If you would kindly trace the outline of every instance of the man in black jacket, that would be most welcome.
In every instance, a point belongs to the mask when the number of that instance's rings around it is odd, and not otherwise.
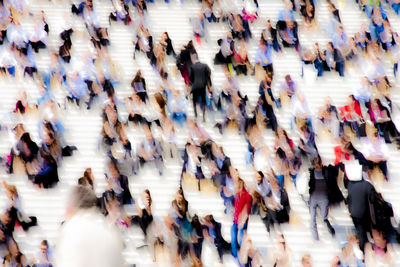
[[[348,179],[347,187],[348,191],[348,208],[355,227],[357,236],[359,241],[360,250],[364,251],[364,247],[368,240],[367,237],[367,232],[370,232],[371,228],[371,218],[369,208],[369,203],[374,203],[375,193],[373,185],[369,182],[362,179],[362,167],[355,161],[345,164],[345,172]]]
[[[199,62],[197,54],[192,54],[192,60],[193,64],[191,66],[189,70],[189,77],[191,85],[191,92],[193,99],[194,113],[197,118],[197,105],[199,105],[202,111],[203,115],[203,121],[205,121],[205,117],[206,95],[206,89],[209,84],[210,86],[210,81],[211,71],[209,67],[205,64]]]
[[[325,222],[330,233],[333,235],[335,234],[335,230],[331,225],[328,219],[329,200],[328,196],[329,192],[328,181],[327,173],[325,168],[323,168],[320,157],[319,156],[313,159],[313,168],[310,168],[310,177],[309,186],[310,202],[311,224],[312,233],[315,240],[319,240],[316,221],[316,215],[317,207],[319,207],[321,212],[323,215],[324,222]]]

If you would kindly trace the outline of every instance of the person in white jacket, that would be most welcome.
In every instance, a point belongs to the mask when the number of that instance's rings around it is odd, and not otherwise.
[[[92,190],[82,186],[78,186],[73,188],[71,196],[67,204],[66,220],[62,226],[56,247],[55,260],[55,266],[60,267],[85,267],[89,266],[104,267],[116,267],[123,266],[123,259],[122,255],[123,243],[121,235],[116,227],[108,222],[96,207],[97,198]]]

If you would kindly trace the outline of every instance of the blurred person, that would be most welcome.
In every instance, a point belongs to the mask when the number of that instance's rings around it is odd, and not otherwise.
[[[345,67],[345,60],[341,52],[341,51],[334,47],[333,43],[329,42],[326,49],[325,53],[326,61],[331,70],[334,70],[338,72],[341,77],[345,76],[344,75]]]
[[[310,254],[307,254],[303,255],[301,259],[301,263],[303,267],[312,267],[311,255]]]
[[[167,108],[169,113],[172,120],[177,122],[181,128],[183,127],[185,122],[186,122],[187,114],[186,112],[187,108],[187,100],[183,92],[176,89],[167,90],[169,89],[165,90],[164,90],[167,100]]]
[[[110,175],[109,177],[107,173],[106,175],[107,189],[103,194],[103,198],[107,192],[114,192],[121,206],[124,205],[133,204],[134,201],[130,192],[128,179],[127,176],[121,174],[118,169],[116,165],[116,163],[111,161],[108,165]]]
[[[316,218],[317,214],[317,207],[320,207],[321,214],[330,234],[333,236],[335,235],[335,230],[332,226],[328,219],[329,204],[329,200],[328,195],[330,192],[330,188],[328,185],[327,168],[324,168],[321,161],[321,159],[318,155],[318,157],[313,159],[312,163],[314,167],[309,169],[310,174],[309,187],[310,203],[311,223],[311,227],[312,233],[314,240],[319,240],[319,235],[318,235]]]
[[[389,265],[389,266],[393,264],[393,260],[394,252],[392,245],[383,232],[372,228],[372,237],[373,241],[366,244],[365,249],[365,262],[367,266],[375,266],[381,264]]]
[[[84,172],[83,177],[79,178],[78,183],[78,184],[83,186],[87,186],[92,189],[94,189],[94,176],[91,168],[86,168]]]
[[[298,52],[299,50],[299,45],[298,30],[298,26],[296,21],[291,19],[286,20],[280,24],[278,32],[281,39],[281,40],[283,47],[294,47]]]
[[[373,99],[369,104],[368,111],[370,119],[379,133],[379,135],[383,137],[386,143],[392,143],[390,136],[397,138],[400,134],[397,129],[395,124],[393,122],[391,117],[391,113],[388,107],[383,104],[380,99]]]
[[[189,71],[192,64],[191,57],[192,54],[196,53],[196,51],[193,45],[193,41],[189,41],[187,45],[184,45],[181,49],[180,53],[177,58],[176,63],[177,66],[183,78],[186,85],[189,85],[190,81],[189,75]]]
[[[277,36],[277,32],[276,28],[273,27],[270,19],[267,19],[266,26],[268,27],[262,31],[261,40],[266,43],[269,43],[274,49],[277,52],[281,51],[281,48],[278,41]]]
[[[270,232],[270,227],[276,225],[278,228],[280,224],[289,222],[290,214],[290,205],[288,195],[285,189],[281,187],[277,179],[271,178],[269,181],[271,188],[271,194],[266,196],[265,200],[266,212],[266,217],[263,221],[267,228],[267,231]]]
[[[271,255],[271,261],[270,261],[273,266],[280,267],[288,267],[293,266],[293,260],[294,256],[291,249],[288,246],[282,233],[278,235],[277,240],[276,247],[274,251]]]
[[[197,185],[199,192],[201,189],[201,180],[205,178],[205,177],[202,170],[202,159],[200,156],[198,148],[196,145],[189,143],[188,142],[185,146],[185,153],[183,157],[183,166],[181,174],[181,184],[184,175],[188,175],[189,177],[193,179],[193,178],[197,179]]]
[[[34,174],[33,183],[39,187],[40,188],[51,188],[55,186],[59,181],[58,172],[57,168],[58,168],[56,160],[55,160],[51,154],[43,150],[41,150],[40,154],[42,161],[38,171]]]
[[[39,52],[39,49],[45,49],[47,46],[47,40],[48,34],[49,28],[48,30],[48,25],[45,21],[44,14],[43,10],[41,14],[42,17],[40,21],[36,21],[35,25],[34,26],[34,31],[32,31],[29,37],[29,43],[33,50],[37,53]]]
[[[18,223],[23,229],[25,231],[32,227],[37,225],[37,218],[34,216],[27,216],[22,209],[22,207],[17,188],[15,185],[9,184],[4,181],[2,184],[6,191],[6,195],[8,199],[8,204],[5,213],[5,217],[7,217],[7,223],[3,222],[3,226],[7,227],[12,233],[14,230],[14,226]]]
[[[13,266],[23,266],[21,267],[29,266],[29,263],[26,257],[20,250],[18,245],[14,239],[10,239],[8,242],[8,249],[9,253],[4,257],[3,261],[3,265],[4,267]]]
[[[76,186],[72,190],[70,197],[67,203],[66,220],[62,226],[56,248],[54,265],[62,267],[67,266],[74,266],[78,267],[91,266],[107,267],[114,266],[123,266],[123,259],[122,254],[123,242],[119,232],[114,225],[110,224],[95,207],[97,199],[93,191],[87,188],[80,186]]]
[[[250,62],[248,57],[248,53],[245,44],[246,43],[242,40],[240,43],[239,49],[234,49],[233,52],[233,65],[237,75],[241,75],[242,74],[246,76],[249,73],[253,74],[253,67]]]
[[[37,256],[36,254],[34,266],[39,267],[52,267],[53,265],[53,251],[49,246],[49,244],[47,240],[42,240],[40,243],[40,248],[39,246],[40,251],[38,251]]]
[[[246,236],[243,245],[240,249],[239,255],[241,266],[250,267],[254,266],[254,267],[258,266],[261,267],[263,263],[262,256],[260,252],[260,251],[255,248],[251,239]]]
[[[146,237],[147,235],[147,230],[149,226],[153,221],[153,217],[151,208],[152,202],[152,200],[150,192],[147,188],[141,194],[139,198],[135,201],[136,209],[138,215],[131,217],[131,224],[135,224],[139,225],[143,232]]]
[[[362,171],[361,167],[358,163],[353,160],[345,165],[345,170],[346,176],[348,180],[347,186],[348,192],[348,196],[347,201],[350,214],[355,227],[360,249],[364,252],[366,242],[368,242],[367,233],[371,231],[371,217],[368,205],[369,201],[374,201],[374,189],[373,185],[369,182],[362,179]]]
[[[233,224],[231,228],[231,248],[232,254],[238,261],[238,251],[242,244],[243,236],[247,230],[249,215],[251,207],[252,201],[252,197],[247,191],[243,180],[239,178],[235,184],[234,214],[233,217]]]
[[[383,138],[379,136],[378,131],[375,131],[367,137],[365,141],[366,149],[365,157],[368,161],[368,168],[372,171],[375,167],[379,167],[379,168],[384,176],[384,178],[387,182],[389,180],[389,176],[387,164],[389,151],[385,142]]]
[[[205,36],[206,32],[205,31],[204,19],[203,12],[200,12],[196,18],[192,18],[191,20],[193,27],[193,31],[196,41],[200,46],[201,44],[201,40],[200,38]]]
[[[145,163],[154,162],[160,176],[162,176],[163,172],[163,168],[162,147],[160,141],[156,140],[153,135],[151,129],[147,126],[144,127],[145,131],[145,139],[140,145],[138,149],[138,162],[142,167]]]
[[[255,55],[255,63],[256,65],[260,65],[265,71],[269,73],[273,76],[273,72],[272,55],[272,47],[261,40],[260,39],[256,54]]]
[[[205,240],[209,241],[213,244],[214,244],[217,249],[220,262],[221,264],[222,262],[224,252],[225,253],[230,252],[231,246],[224,238],[222,235],[221,228],[221,223],[220,223],[216,221],[215,220],[212,215],[208,215],[204,217],[203,221],[203,235]]]
[[[127,4],[125,4],[123,0],[112,0],[113,10],[110,14],[109,17],[109,21],[111,25],[111,20],[116,21],[123,21],[125,25],[128,25],[129,22],[131,22],[131,18],[129,14],[129,8]]]
[[[134,91],[139,97],[142,102],[146,102],[147,99],[148,101],[148,97],[146,89],[146,84],[145,80],[142,75],[141,70],[138,70],[134,78],[131,83],[131,86]]]
[[[339,108],[340,116],[343,121],[341,125],[340,134],[342,134],[345,126],[349,126],[355,133],[358,138],[365,134],[364,131],[361,131],[360,127],[364,122],[363,113],[362,115],[360,104],[355,98],[353,95],[349,95],[346,105],[343,106]]]
[[[191,90],[193,105],[195,116],[197,119],[197,111],[198,105],[203,114],[203,121],[205,121],[206,99],[207,87],[210,86],[211,70],[206,64],[199,62],[197,54],[192,54],[192,60],[193,64],[191,66],[189,70],[189,77],[191,85]]]
[[[169,36],[167,32],[163,32],[161,36],[160,43],[165,51],[166,55],[171,55],[175,58],[176,58],[176,54],[173,47],[172,42],[172,41]]]
[[[364,260],[364,256],[362,252],[359,248],[358,241],[357,237],[355,235],[351,235],[346,241],[342,247],[341,251],[341,255],[334,258],[331,264],[332,267],[354,266],[360,267],[364,267],[365,265]]]

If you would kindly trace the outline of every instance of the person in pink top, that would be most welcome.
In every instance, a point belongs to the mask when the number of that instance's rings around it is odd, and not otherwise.
[[[250,211],[252,203],[252,197],[247,191],[243,180],[239,178],[235,185],[235,192],[236,192],[234,200],[234,211],[233,224],[231,230],[231,245],[232,255],[237,259],[237,254],[238,248],[240,248],[244,232],[247,228]]]

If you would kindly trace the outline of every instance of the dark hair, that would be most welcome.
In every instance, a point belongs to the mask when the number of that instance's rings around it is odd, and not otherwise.
[[[264,175],[262,171],[257,171],[258,174],[263,178],[264,178]]]
[[[41,245],[46,245],[44,246],[49,247],[48,242],[47,240],[42,240],[41,243]]]
[[[88,209],[96,206],[97,202],[97,198],[93,191],[93,190],[81,185],[80,185],[73,187],[70,200],[73,207],[77,209]]]

